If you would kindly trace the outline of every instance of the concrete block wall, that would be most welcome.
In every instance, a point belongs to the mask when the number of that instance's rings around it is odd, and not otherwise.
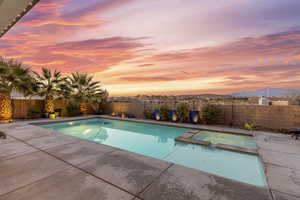
[[[217,124],[224,125],[244,126],[245,123],[253,122],[258,126],[262,128],[278,130],[281,129],[287,129],[293,127],[300,127],[300,106],[270,106],[248,105],[218,105],[222,112],[221,113],[217,122]],[[153,110],[158,108],[162,105],[167,105],[170,109],[175,109],[178,104],[173,102],[162,102],[158,103],[134,101],[132,102],[111,102],[106,105],[105,112],[110,115],[113,112],[123,113],[127,113],[133,115],[138,118],[144,118],[143,112],[146,108]],[[44,104],[44,100],[13,100],[13,117],[17,119],[18,118],[27,118],[28,110],[33,107],[39,109],[43,110]],[[65,110],[66,106],[63,101],[59,100],[54,101],[55,108],[59,108],[63,109],[63,115],[66,115]],[[190,109],[198,110],[201,111],[202,104],[196,103],[188,104]]]
[[[255,123],[258,127],[275,130],[286,129],[293,127],[300,127],[300,106],[270,106],[248,105],[218,105],[222,112],[221,112],[216,124],[223,125],[230,125],[242,127],[247,123]],[[126,113],[131,114],[138,118],[143,118],[143,112],[145,108],[154,109],[158,108],[164,104],[172,108],[176,108],[176,104],[175,106],[174,103],[154,103],[130,102],[112,102],[108,104],[106,109],[106,113],[110,114],[113,112]],[[195,104],[189,104],[190,109],[195,109],[201,111],[201,105]]]

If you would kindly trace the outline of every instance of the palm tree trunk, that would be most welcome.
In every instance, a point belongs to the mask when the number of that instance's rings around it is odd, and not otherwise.
[[[46,97],[45,100],[45,107],[44,108],[46,113],[54,112],[54,105],[53,98],[51,97]]]
[[[12,105],[11,98],[9,93],[3,93],[5,94],[0,94],[0,121],[3,122],[9,122],[12,118]]]
[[[80,112],[83,114],[88,114],[88,109],[89,111],[87,103],[83,102],[81,102],[80,105]]]

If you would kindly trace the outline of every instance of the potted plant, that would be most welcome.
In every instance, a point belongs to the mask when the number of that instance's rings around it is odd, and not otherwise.
[[[199,111],[193,110],[189,112],[189,121],[195,124],[198,123],[199,119]]]
[[[178,116],[176,110],[170,110],[169,114],[169,118],[172,122],[176,122],[178,120]]]
[[[159,121],[161,118],[160,114],[160,110],[159,109],[155,109],[154,112],[154,116],[155,120]]]
[[[250,123],[245,123],[244,128],[249,131],[255,131],[257,128],[256,124],[254,123],[256,122],[248,122]]]
[[[55,112],[50,112],[49,115],[50,120],[51,119],[55,119],[56,117],[56,116]]]

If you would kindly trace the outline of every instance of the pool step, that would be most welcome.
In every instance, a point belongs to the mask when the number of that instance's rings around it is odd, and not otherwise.
[[[200,133],[200,130],[191,130],[186,133],[182,135],[175,138],[175,141],[183,142],[200,145],[208,146],[221,149],[238,152],[250,154],[254,155],[258,155],[258,153],[256,149],[252,149],[241,147],[225,144],[218,143],[216,144],[212,144],[211,142],[202,140],[193,139],[192,137]]]
[[[199,140],[195,140],[191,138],[189,138],[178,136],[180,137],[177,137],[176,136],[175,141],[184,142],[195,144],[203,145],[208,146],[210,146],[211,143],[208,141]]]
[[[236,151],[238,152],[251,154],[255,155],[259,155],[258,154],[257,150],[253,149],[246,148],[242,147],[234,146],[225,144],[221,144],[219,143],[214,145],[216,146],[214,147],[218,148],[232,151]]]

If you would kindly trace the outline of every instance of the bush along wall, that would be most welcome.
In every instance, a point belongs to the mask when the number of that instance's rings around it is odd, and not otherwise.
[[[143,113],[145,119],[153,119],[153,114],[152,110],[147,108],[147,109],[144,110]]]
[[[188,122],[189,114],[189,108],[187,104],[182,103],[177,106],[178,121],[181,122]]]
[[[168,121],[169,119],[169,109],[167,105],[162,105],[159,110],[160,112],[161,120],[164,121]]]
[[[218,118],[221,112],[220,108],[216,105],[212,104],[207,104],[203,106],[201,110],[201,121],[205,124],[211,124],[216,123],[216,121]]]

